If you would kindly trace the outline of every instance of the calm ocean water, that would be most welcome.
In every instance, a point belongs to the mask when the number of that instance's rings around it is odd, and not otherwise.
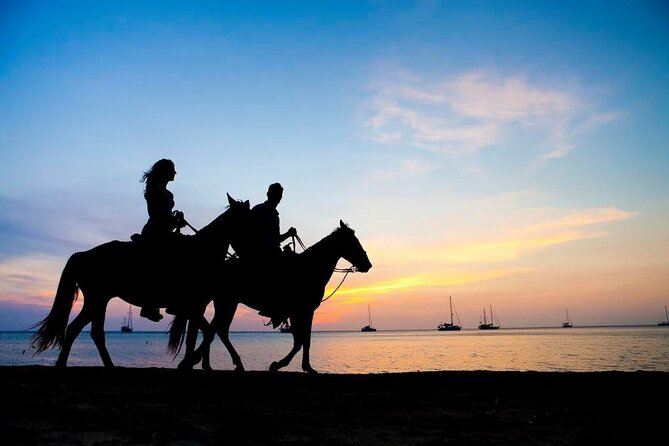
[[[374,333],[346,332],[317,332],[313,334],[311,351],[312,365],[321,372],[336,373],[370,373],[457,370],[572,371],[669,371],[669,327],[617,327],[500,329],[494,332],[471,330],[456,332],[420,331],[378,331]],[[136,332],[129,334],[109,331],[106,336],[108,349],[116,365],[127,367],[153,367],[176,368],[177,364],[166,351],[167,335],[162,332]],[[292,335],[275,332],[240,332],[231,334],[231,340],[240,354],[247,370],[267,370],[270,363],[283,357],[292,347]],[[54,350],[33,357],[29,344],[30,332],[0,332],[0,365],[54,365],[58,352]],[[98,366],[102,364],[96,349],[86,331],[75,342],[69,361],[71,366]],[[212,366],[218,370],[232,370],[231,359],[218,338],[212,348]],[[300,371],[301,354],[298,354],[286,370]]]

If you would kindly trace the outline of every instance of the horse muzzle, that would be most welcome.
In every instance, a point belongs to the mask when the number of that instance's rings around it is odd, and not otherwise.
[[[371,268],[372,266],[371,262],[365,262],[364,264],[356,266],[357,271],[364,273],[368,272]]]

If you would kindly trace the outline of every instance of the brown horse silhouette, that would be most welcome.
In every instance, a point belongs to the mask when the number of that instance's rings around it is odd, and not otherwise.
[[[106,367],[114,366],[105,344],[104,321],[108,302],[116,296],[135,306],[171,307],[201,315],[219,289],[217,278],[219,270],[223,267],[226,254],[230,245],[236,250],[242,249],[250,219],[250,207],[248,201],[243,202],[235,200],[228,195],[229,208],[195,235],[178,244],[185,245],[174,253],[165,252],[151,253],[151,247],[134,242],[111,241],[86,251],[73,254],[67,262],[61,276],[51,312],[42,320],[34,326],[37,330],[32,339],[36,354],[50,348],[62,348],[55,366],[65,367],[73,342],[87,324],[91,323],[91,336]],[[83,308],[71,323],[67,325],[71,309],[80,289],[84,295]],[[194,324],[187,342],[194,346],[198,325]],[[206,329],[206,319],[202,318],[199,325]]]
[[[309,356],[312,324],[314,313],[322,301],[326,286],[336,267],[337,262],[342,258],[348,261],[360,272],[367,272],[373,266],[352,229],[340,221],[340,227],[301,254],[296,254],[282,266],[270,266],[245,259],[241,253],[239,261],[227,262],[224,272],[226,286],[222,293],[214,298],[215,315],[211,323],[212,330],[205,331],[202,344],[196,353],[186,353],[186,357],[203,359],[203,368],[210,369],[209,358],[210,345],[216,332],[226,347],[238,372],[244,370],[241,359],[229,340],[229,329],[239,302],[270,316],[276,321],[290,319],[294,343],[293,347],[286,357],[271,364],[270,371],[276,371],[288,365],[299,350],[303,348],[302,369],[310,373],[317,373],[310,365]],[[185,330],[184,317],[177,315],[170,329],[170,347],[175,351],[180,347]],[[192,367],[194,363],[181,362],[180,367]]]

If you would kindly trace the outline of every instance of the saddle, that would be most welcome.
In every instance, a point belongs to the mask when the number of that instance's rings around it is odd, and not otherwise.
[[[197,275],[204,270],[205,265],[201,256],[196,255],[195,247],[185,234],[158,240],[138,234],[134,234],[130,237],[133,250],[133,260],[137,274],[137,284],[144,293],[157,297],[162,296],[186,297],[183,293],[188,290],[189,283],[193,280],[197,280]],[[171,313],[180,309],[171,309]]]
[[[291,297],[284,292],[288,274],[296,269],[299,256],[291,250],[283,250],[280,255],[272,258],[246,262],[245,271],[247,283],[259,283],[256,276],[262,276],[262,284],[256,285],[262,288],[256,292],[259,296],[258,303],[259,315],[270,319],[265,325],[271,325],[275,329],[280,326],[288,324],[290,302],[287,300]]]

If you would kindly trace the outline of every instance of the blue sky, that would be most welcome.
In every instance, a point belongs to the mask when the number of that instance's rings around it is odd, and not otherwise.
[[[223,210],[226,192],[258,204],[271,182],[280,181],[286,190],[280,210],[284,227],[296,226],[307,245],[318,241],[343,219],[351,224],[372,256],[373,271],[347,280],[344,293],[320,310],[316,326],[322,329],[355,329],[366,320],[366,303],[373,302],[376,322],[385,328],[424,328],[436,325],[434,312],[446,308],[449,293],[473,324],[483,306],[492,303],[515,327],[558,324],[567,305],[576,323],[653,323],[662,316],[668,290],[669,136],[665,120],[669,113],[669,8],[661,2],[243,2],[4,2],[0,7],[0,308],[5,308],[0,330],[24,328],[49,307],[61,269],[70,254],[139,231],[146,219],[140,174],[159,158],[173,158],[179,175],[170,187],[190,222],[201,227]],[[235,323],[238,329],[261,329],[260,318],[243,309]],[[111,304],[108,329],[123,317],[124,304]]]

